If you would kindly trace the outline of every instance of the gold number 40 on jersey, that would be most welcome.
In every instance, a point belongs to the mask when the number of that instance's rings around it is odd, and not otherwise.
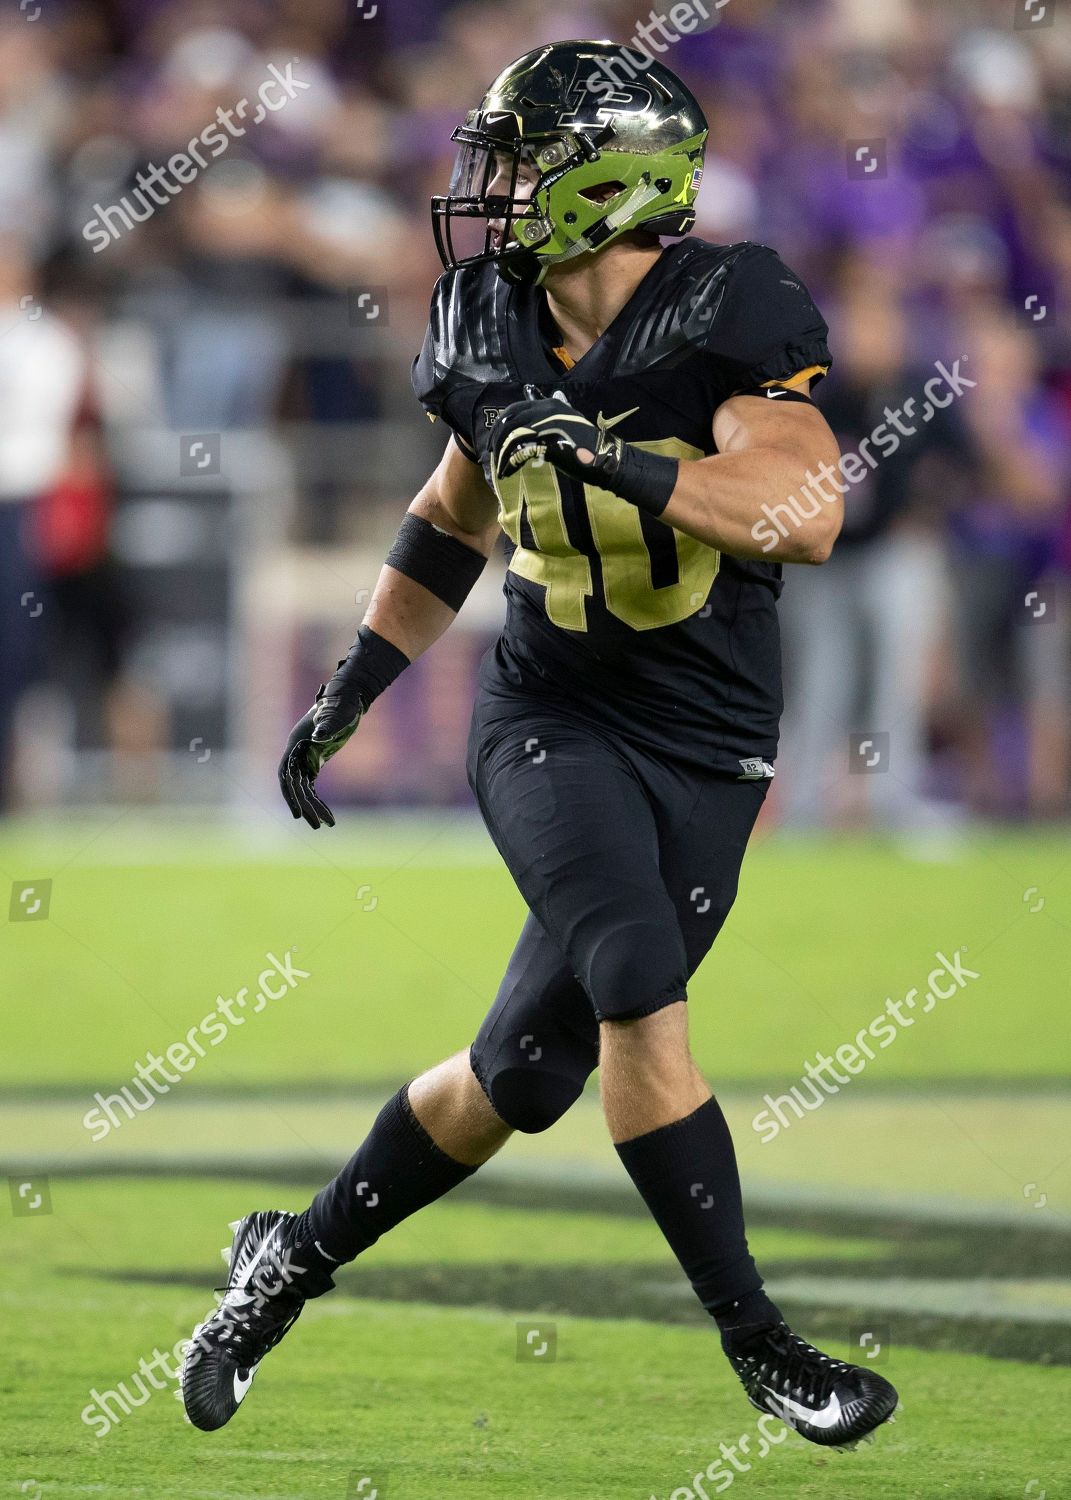
[[[601,564],[605,600],[609,611],[636,631],[672,625],[694,614],[705,602],[718,571],[721,553],[675,530],[678,582],[655,588],[652,579],[652,560],[643,536],[640,512],[635,506],[593,486],[584,485],[584,495]],[[509,567],[514,573],[546,588],[546,615],[559,627],[576,631],[588,630],[585,600],[593,594],[591,560],[569,542],[557,472],[551,464],[528,464],[514,476],[499,481],[500,522],[516,548]],[[647,451],[680,458],[701,458],[701,451],[674,438],[633,444]],[[521,544],[521,516],[525,510],[536,551]]]

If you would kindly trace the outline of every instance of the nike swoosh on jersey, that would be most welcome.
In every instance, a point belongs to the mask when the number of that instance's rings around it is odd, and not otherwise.
[[[641,407],[637,406],[613,417],[605,418],[600,410],[597,420],[597,424],[600,430],[607,431],[617,425],[628,417],[639,411]]]

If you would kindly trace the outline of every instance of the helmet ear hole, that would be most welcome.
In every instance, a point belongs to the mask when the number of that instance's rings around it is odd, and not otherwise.
[[[578,195],[595,204],[606,203],[626,190],[626,184],[618,180],[613,180],[580,189]]]

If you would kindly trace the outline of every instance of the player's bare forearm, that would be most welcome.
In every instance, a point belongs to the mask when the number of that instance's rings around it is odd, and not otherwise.
[[[780,404],[759,396],[740,396],[723,403],[715,416],[714,433],[719,452],[706,458],[680,463],[676,486],[661,518],[678,530],[734,556],[787,563],[818,564],[828,559],[844,518],[842,497],[828,476],[840,457],[836,438],[817,409],[799,402]],[[805,489],[816,498],[803,500],[797,511],[789,503]],[[770,519],[770,512],[781,519],[780,526]]]
[[[411,504],[408,511],[447,533],[483,557],[489,557],[498,535],[497,502],[478,465],[470,461],[451,439],[439,465]],[[365,617],[365,624],[413,660],[429,648],[442,635],[456,617],[456,611],[427,588],[390,565],[384,565]]]

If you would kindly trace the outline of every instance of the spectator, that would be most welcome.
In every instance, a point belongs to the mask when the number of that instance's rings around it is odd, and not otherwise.
[[[1023,810],[1024,799],[1008,766],[1014,762],[999,738],[1001,710],[1018,709],[1027,734],[1026,808],[1039,817],[1066,809],[1071,686],[1066,599],[1057,600],[1057,579],[1067,512],[1069,433],[1064,406],[1039,384],[1036,346],[1028,333],[998,306],[984,321],[977,320],[967,334],[976,386],[962,409],[982,464],[968,500],[953,510],[951,534],[951,577],[968,799],[974,810],[999,816]]]
[[[845,791],[867,787],[874,815],[887,826],[911,830],[932,820],[925,798],[926,696],[928,674],[942,622],[947,586],[940,539],[941,503],[953,467],[969,461],[969,449],[954,407],[936,412],[928,424],[920,419],[923,387],[934,371],[910,364],[907,325],[895,294],[875,284],[868,293],[853,293],[834,318],[837,375],[817,398],[845,453],[853,453],[913,397],[917,405],[902,427],[917,429],[846,494],[844,529],[829,563],[821,571],[791,570],[783,597],[782,616],[791,670],[784,771],[786,817],[794,827],[813,825],[844,811]],[[889,761],[885,773],[848,781],[850,732],[889,734]]]
[[[85,361],[79,343],[66,326],[38,303],[34,268],[23,244],[11,238],[0,241],[0,663],[0,807],[10,802],[14,718],[19,699],[41,664],[45,627],[39,622],[47,607],[44,585],[33,553],[31,534],[34,508],[55,482],[66,459],[69,439],[85,378]]]

